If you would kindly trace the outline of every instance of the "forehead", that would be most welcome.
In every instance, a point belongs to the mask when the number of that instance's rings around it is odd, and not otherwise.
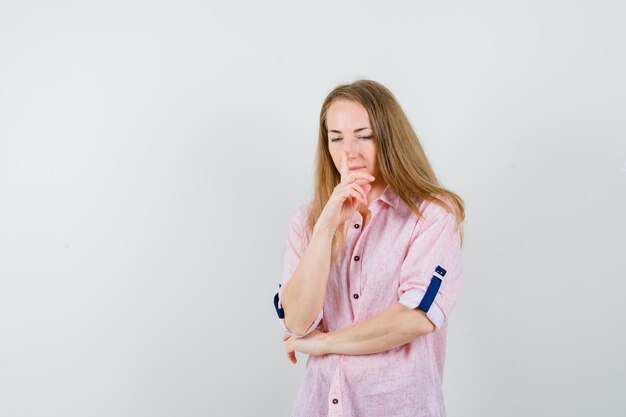
[[[370,127],[369,118],[367,111],[362,105],[354,101],[342,100],[337,100],[332,103],[329,108],[327,113],[326,124],[328,130],[352,131],[352,130],[364,127]]]

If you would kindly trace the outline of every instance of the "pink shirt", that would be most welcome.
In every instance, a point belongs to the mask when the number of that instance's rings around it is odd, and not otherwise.
[[[371,218],[362,229],[363,219],[359,211],[355,212],[347,237],[347,255],[340,263],[332,262],[323,308],[307,333],[317,328],[324,332],[331,332],[369,319],[398,301],[409,308],[421,308],[435,325],[435,331],[402,346],[380,353],[365,355],[330,354],[321,356],[308,356],[304,378],[292,410],[292,417],[333,416],[340,417],[424,417],[445,416],[442,382],[446,344],[447,320],[455,304],[462,277],[462,257],[459,232],[454,215],[434,203],[423,201],[418,206],[425,217],[421,221],[388,185],[383,194],[370,204]],[[282,285],[288,281],[295,270],[307,244],[305,229],[306,216],[310,207],[309,202],[299,207],[292,217],[288,231]],[[282,294],[282,287],[274,299],[283,330],[291,333],[285,326],[280,298]]]

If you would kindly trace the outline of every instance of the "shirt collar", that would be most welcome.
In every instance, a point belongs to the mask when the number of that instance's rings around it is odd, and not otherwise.
[[[397,206],[400,198],[399,196],[393,189],[388,183],[383,192],[378,198],[380,199],[395,209]]]

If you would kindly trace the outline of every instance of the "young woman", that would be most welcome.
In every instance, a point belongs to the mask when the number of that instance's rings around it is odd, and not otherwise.
[[[273,301],[285,333],[283,337],[287,356],[296,364],[296,351],[309,355],[304,376],[292,413],[294,417],[328,416],[359,417],[382,416],[445,416],[442,386],[448,318],[455,304],[462,277],[462,225],[464,218],[464,203],[460,197],[440,185],[416,135],[396,99],[386,87],[368,79],[336,87],[326,98],[321,108],[316,164],[315,190],[312,201],[299,207],[293,214],[288,231],[282,283]]]

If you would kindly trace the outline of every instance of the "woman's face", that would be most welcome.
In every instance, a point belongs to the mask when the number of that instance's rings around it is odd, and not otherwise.
[[[326,125],[328,130],[328,148],[336,168],[340,172],[342,154],[345,150],[349,150],[348,165],[351,171],[365,171],[376,178],[377,182],[380,178],[378,168],[376,147],[372,137],[373,131],[370,124],[368,114],[364,107],[357,102],[345,100],[336,100],[330,106],[327,113]]]

